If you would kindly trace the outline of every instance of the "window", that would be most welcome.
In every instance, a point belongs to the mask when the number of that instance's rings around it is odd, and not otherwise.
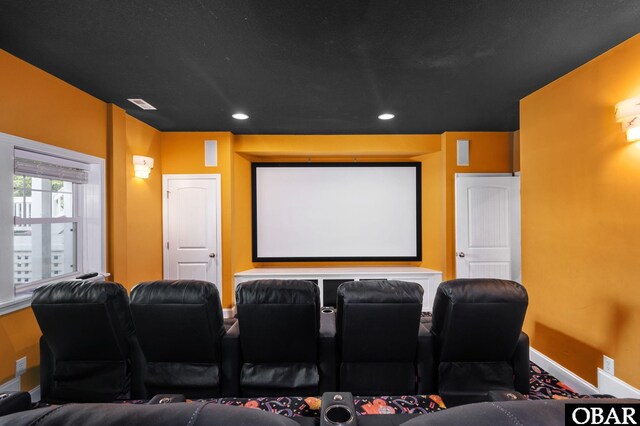
[[[14,254],[28,256],[34,259],[33,267],[23,267],[21,263],[16,263],[14,269],[17,275],[28,273],[30,277],[16,282],[16,292],[20,293],[22,286],[18,286],[19,283],[36,283],[53,277],[77,272],[82,267],[78,264],[77,251],[77,234],[81,225],[75,206],[78,200],[78,185],[84,184],[65,180],[31,176],[26,172],[14,171],[13,183],[14,199]],[[21,162],[16,161],[15,169],[19,169]],[[62,264],[56,261],[63,259]]]
[[[31,141],[0,133],[0,205],[13,205],[11,209],[0,209],[0,314],[20,308],[33,290],[42,284],[63,279],[70,279],[88,272],[105,272],[104,159]]]

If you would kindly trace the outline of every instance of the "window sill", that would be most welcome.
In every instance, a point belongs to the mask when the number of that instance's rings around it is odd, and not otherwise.
[[[11,313],[25,308],[30,307],[31,301],[31,294],[26,294],[17,297],[11,300],[7,301],[0,302],[0,316],[6,315]]]

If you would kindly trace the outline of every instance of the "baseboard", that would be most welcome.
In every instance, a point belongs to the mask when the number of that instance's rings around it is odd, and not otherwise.
[[[231,318],[235,317],[237,310],[235,304],[233,307],[229,308],[224,308],[223,311],[223,317],[226,318]]]
[[[536,364],[578,393],[587,395],[601,393],[595,386],[545,355],[531,347],[530,348],[530,359]]]
[[[607,373],[598,367],[597,372],[599,393],[606,394],[615,396],[619,398],[633,398],[640,399],[640,390],[632,386],[618,378]]]
[[[0,392],[5,392],[20,391],[21,389],[20,377],[16,377],[0,385]]]
[[[41,398],[40,387],[40,385],[37,386],[31,390],[29,392],[31,396],[31,401],[34,402],[39,402]]]

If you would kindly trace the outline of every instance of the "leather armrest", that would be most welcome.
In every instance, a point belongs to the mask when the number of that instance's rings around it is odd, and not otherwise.
[[[420,324],[418,335],[418,345],[416,359],[416,363],[418,378],[418,383],[417,394],[423,395],[426,394],[437,394],[438,391],[437,376],[434,359],[435,351],[435,340],[430,330],[424,324]]]
[[[41,401],[44,402],[49,402],[49,398],[51,398],[53,387],[53,377],[55,366],[55,362],[50,348],[43,335],[42,337],[41,335],[39,344],[40,348],[40,379]]]
[[[31,407],[31,395],[27,392],[0,392],[0,417],[3,416],[14,413],[29,410]]]
[[[530,385],[529,380],[530,369],[529,362],[529,339],[528,335],[521,331],[512,362],[514,374],[514,386],[515,390],[525,395],[529,394]]]
[[[222,396],[231,396],[236,397],[240,395],[240,375],[241,357],[240,334],[239,323],[237,320],[229,329],[223,337],[222,342],[221,382],[220,387]]]
[[[145,384],[146,369],[147,369],[146,359],[139,344],[137,337],[130,337],[129,341],[131,353],[131,380],[130,395],[131,399],[145,399],[147,396],[147,392]]]
[[[320,318],[318,362],[320,377],[319,387],[320,393],[337,390],[336,375],[336,313],[334,309],[332,312],[321,312]]]

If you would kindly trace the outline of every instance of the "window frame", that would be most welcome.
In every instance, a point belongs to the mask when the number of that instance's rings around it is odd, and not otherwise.
[[[0,316],[29,306],[32,290],[44,284],[74,277],[87,272],[95,272],[107,276],[106,271],[106,186],[105,159],[98,157],[0,132],[0,245],[3,249],[0,253]],[[13,237],[15,220],[13,208],[13,184],[15,153],[16,149],[55,158],[62,163],[66,160],[83,164],[89,172],[88,183],[76,186],[81,193],[82,203],[74,203],[74,216],[83,223],[77,227],[76,246],[78,267],[76,272],[60,275],[28,284],[29,289],[17,288],[19,283],[14,283],[14,242]],[[65,222],[72,222],[65,217]]]

